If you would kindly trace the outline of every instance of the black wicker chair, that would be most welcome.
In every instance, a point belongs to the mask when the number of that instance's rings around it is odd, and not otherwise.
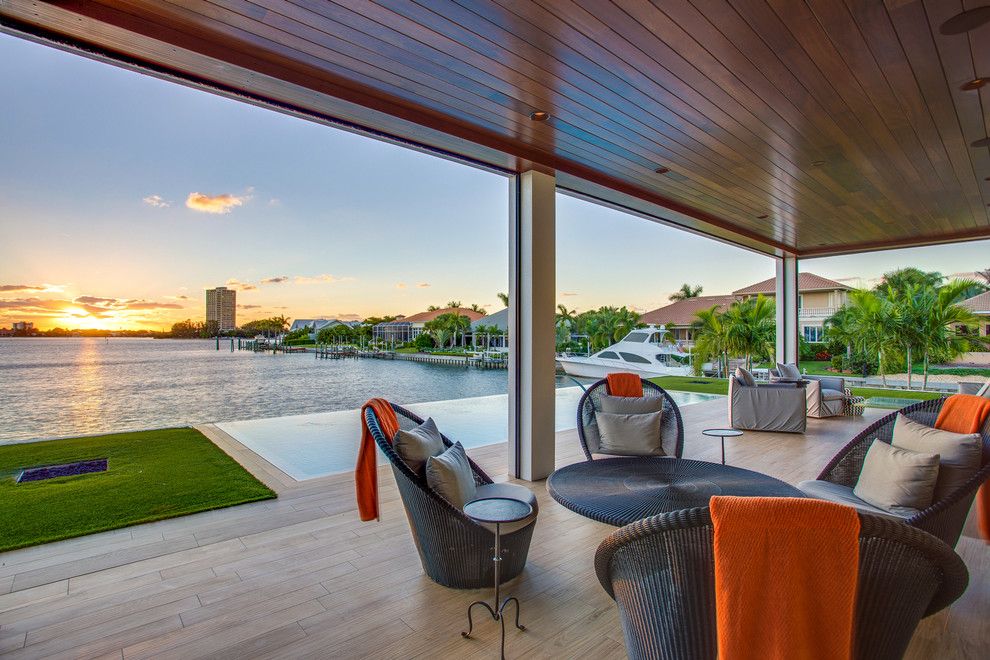
[[[866,454],[873,440],[878,439],[889,444],[892,440],[894,424],[897,414],[903,414],[915,421],[933,426],[945,400],[941,398],[916,403],[883,417],[863,430],[836,455],[816,479],[854,488],[859,477]],[[926,531],[939,538],[952,547],[957,543],[979,486],[990,477],[990,421],[981,430],[983,450],[980,470],[962,486],[952,493],[911,517],[903,521],[908,524]]]
[[[661,433],[662,445],[666,454],[678,458],[682,457],[684,437],[682,419],[678,407],[666,390],[649,381],[642,379],[644,397],[662,397],[664,400]],[[607,381],[602,379],[590,386],[580,399],[577,414],[577,427],[581,446],[588,460],[593,460],[593,454],[598,448],[598,433],[595,415],[601,408],[600,397],[607,392]]]
[[[431,579],[443,586],[468,589],[490,587],[494,581],[494,566],[492,555],[495,542],[494,532],[475,522],[427,486],[425,477],[412,471],[392,448],[391,441],[382,431],[373,409],[369,407],[365,413],[366,423],[379,448],[390,462],[424,570]],[[515,577],[524,569],[536,519],[536,504],[534,499],[534,517],[530,523],[521,528],[502,535],[503,560],[501,566],[501,577],[504,582]],[[410,429],[421,423],[421,418],[397,405],[391,404],[401,428]],[[480,486],[493,484],[492,480],[469,458],[476,484]],[[444,442],[449,448],[453,443],[444,435]]]
[[[598,580],[617,604],[629,658],[714,659],[717,654],[713,540],[713,528],[708,508],[694,508],[644,519],[612,533],[598,548],[595,561]],[[901,658],[920,619],[947,607],[965,591],[969,576],[963,561],[945,544],[925,532],[882,517],[860,514],[860,555],[853,658],[875,660]]]

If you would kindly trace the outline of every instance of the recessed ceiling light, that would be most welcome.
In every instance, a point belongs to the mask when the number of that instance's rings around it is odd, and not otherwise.
[[[655,172],[659,174],[666,174],[670,172],[670,169],[666,167],[662,166],[656,168]]]
[[[770,216],[766,214],[761,215],[757,216],[757,219],[766,219]]]
[[[985,137],[974,141],[971,144],[971,146],[976,148],[985,147],[990,147],[990,137]]]
[[[940,28],[941,35],[959,35],[973,30],[985,24],[990,23],[990,6],[983,6],[957,14],[943,23]]]
[[[530,115],[531,120],[536,121],[546,121],[550,116],[548,112],[542,111],[533,111]]]
[[[812,162],[813,167],[819,167],[823,166],[826,162],[827,161],[821,160],[817,160]]]
[[[984,86],[990,79],[986,78],[976,78],[972,80],[965,83],[960,87],[964,91],[969,91],[976,90]]]

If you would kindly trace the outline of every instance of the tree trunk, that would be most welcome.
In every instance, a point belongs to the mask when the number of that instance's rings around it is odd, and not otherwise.
[[[912,372],[913,368],[912,351],[911,346],[907,346],[906,350],[907,370],[907,376],[908,390],[912,389]]]
[[[881,376],[882,382],[883,387],[887,388],[887,383],[886,378],[885,369],[883,361],[883,354],[882,350],[878,352],[878,370]]]
[[[929,354],[928,350],[925,350],[923,359],[924,363],[923,374],[923,389],[927,389],[928,376],[929,370]]]

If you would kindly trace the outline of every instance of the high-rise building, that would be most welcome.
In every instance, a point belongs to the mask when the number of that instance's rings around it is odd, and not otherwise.
[[[206,319],[208,324],[215,322],[221,331],[236,329],[236,291],[221,287],[206,290]]]

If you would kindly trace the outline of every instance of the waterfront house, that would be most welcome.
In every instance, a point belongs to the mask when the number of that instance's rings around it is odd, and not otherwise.
[[[504,349],[508,348],[509,313],[508,307],[471,322],[472,338],[472,345],[476,347],[487,347],[493,349]],[[486,337],[480,337],[476,331],[479,328],[497,328],[499,334],[490,334]]]
[[[693,341],[692,325],[695,321],[697,312],[714,306],[721,310],[734,302],[760,295],[772,298],[776,297],[777,283],[775,277],[738,289],[729,295],[701,296],[678,301],[641,315],[641,322],[667,326],[674,341],[687,342]],[[798,330],[807,342],[822,342],[824,337],[824,321],[846,304],[851,287],[809,272],[800,272],[798,278]]]
[[[961,302],[960,305],[968,309],[980,318],[979,329],[980,336],[990,337],[990,290]]]
[[[411,341],[423,332],[426,324],[444,314],[455,314],[468,317],[473,322],[483,318],[484,314],[468,308],[458,307],[445,308],[421,312],[410,316],[400,317],[393,321],[380,323],[374,326],[372,333],[373,339],[389,343],[400,344]]]
[[[324,328],[333,327],[340,325],[345,325],[352,328],[361,325],[362,321],[344,321],[336,319],[319,318],[321,319],[295,319],[289,329],[289,333],[305,328],[309,330],[309,335],[310,339],[315,339],[317,334]]]

